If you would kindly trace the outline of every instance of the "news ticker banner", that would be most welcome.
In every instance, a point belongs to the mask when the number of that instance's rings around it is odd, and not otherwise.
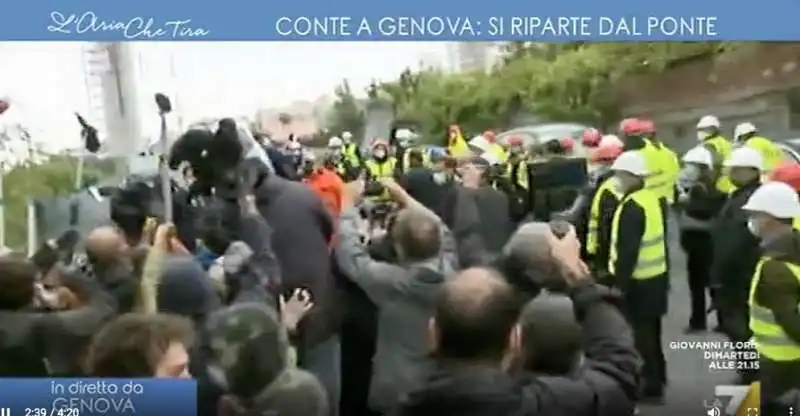
[[[82,378],[27,378],[23,379],[4,378],[0,380],[0,416],[111,416],[150,415],[197,416],[197,394],[195,381],[190,379],[104,379]]]
[[[479,1],[429,0],[378,1],[366,0],[300,0],[277,2],[253,0],[237,0],[200,2],[184,0],[98,0],[60,1],[29,0],[14,3],[14,7],[3,7],[0,16],[0,40],[165,41],[213,40],[222,41],[264,40],[269,41],[380,41],[532,41],[555,42],[594,41],[731,41],[738,40],[783,41],[800,40],[800,26],[795,23],[800,13],[800,2],[781,0],[762,0],[756,3],[738,4],[720,0],[674,0],[666,2],[633,0],[614,0],[598,2],[582,0],[531,2],[512,0]]]

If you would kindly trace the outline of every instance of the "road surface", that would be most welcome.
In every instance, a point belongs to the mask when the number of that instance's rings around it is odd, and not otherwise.
[[[673,223],[670,228],[671,282],[669,313],[664,321],[663,332],[663,342],[667,362],[669,383],[666,395],[666,404],[659,406],[641,406],[639,415],[646,416],[707,416],[703,400],[711,402],[715,385],[728,383],[734,379],[735,371],[709,370],[710,361],[704,359],[702,349],[670,349],[670,343],[678,341],[720,341],[724,339],[718,334],[709,332],[701,334],[684,335],[684,330],[688,323],[690,312],[690,305],[685,256],[679,245],[677,229]],[[716,323],[712,314],[709,320],[709,328],[715,327]]]

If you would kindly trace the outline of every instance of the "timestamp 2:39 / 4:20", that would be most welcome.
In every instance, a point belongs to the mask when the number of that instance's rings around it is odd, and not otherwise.
[[[41,407],[37,408],[24,408],[24,416],[79,416],[79,409],[75,408],[66,408],[60,407],[48,408]]]

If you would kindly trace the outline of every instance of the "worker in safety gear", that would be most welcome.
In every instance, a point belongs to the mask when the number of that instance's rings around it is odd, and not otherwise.
[[[396,140],[397,144],[394,156],[402,163],[398,163],[398,176],[399,176],[408,171],[411,167],[409,156],[410,156],[412,150],[418,150],[418,154],[423,158],[422,164],[427,167],[430,163],[428,153],[418,146],[417,141],[417,135],[413,132],[407,129],[400,129],[396,134]]]
[[[779,147],[771,140],[760,135],[755,126],[749,122],[745,122],[737,125],[734,131],[734,139],[737,144],[749,147],[758,151],[762,154],[765,172],[769,172],[777,166],[784,158],[783,153]]]
[[[289,157],[292,169],[295,174],[300,175],[302,174],[301,170],[302,170],[304,150],[302,144],[295,140],[290,140],[285,146],[285,154]]]
[[[447,133],[446,144],[449,154],[453,157],[457,159],[468,157],[470,153],[470,149],[468,143],[464,137],[459,125],[451,125],[448,129]]]
[[[342,133],[342,137],[343,145],[342,150],[343,156],[349,165],[355,167],[361,167],[363,159],[361,153],[359,145],[353,141],[353,136],[351,132],[347,131]]]
[[[501,171],[496,180],[497,188],[506,193],[509,199],[509,211],[512,217],[515,222],[522,220],[528,212],[527,204],[528,202],[528,174],[526,157],[523,138],[518,136],[513,136],[508,139],[507,161],[502,166]]]
[[[594,128],[590,128],[582,132],[581,137],[583,146],[589,149],[596,148],[600,146],[600,142],[602,138],[602,133],[598,130]]]
[[[753,273],[748,297],[749,313],[749,325],[758,360],[743,361],[740,365],[759,370],[762,403],[761,414],[777,415],[782,414],[792,414],[788,404],[782,402],[781,396],[800,387],[800,234],[792,225],[794,219],[800,216],[800,199],[795,189],[783,182],[769,182],[758,188],[743,207],[748,216],[748,229],[760,242],[763,253]]]
[[[313,154],[309,154],[304,161],[303,180],[322,200],[332,217],[337,218],[342,209],[344,193],[344,182],[335,170],[337,161],[330,155],[318,162]]]
[[[650,120],[641,120],[641,128],[643,137],[647,140],[648,144],[655,149],[658,160],[657,164],[659,175],[658,179],[652,179],[659,184],[660,195],[665,198],[671,206],[675,200],[675,187],[674,185],[680,171],[680,163],[677,155],[671,148],[656,138],[656,129],[654,123]]]
[[[488,144],[488,148],[482,149],[492,154],[501,164],[506,162],[508,155],[505,149],[501,144],[497,143],[496,136],[494,132],[490,130],[486,130],[481,135],[485,140]]]
[[[389,144],[384,140],[378,139],[373,142],[372,147],[371,156],[364,164],[367,173],[371,179],[389,178],[394,177],[397,160],[389,154]]]
[[[624,293],[625,310],[634,332],[634,342],[644,361],[642,372],[644,382],[641,399],[647,401],[662,402],[666,381],[666,364],[661,342],[662,319],[666,312],[669,283],[668,276],[668,257],[665,212],[667,208],[664,200],[657,195],[657,191],[646,187],[645,180],[649,174],[647,161],[641,151],[627,151],[620,155],[611,167],[615,175],[610,180],[616,190],[622,197],[613,215],[611,225],[608,270],[612,277],[612,284]]]
[[[734,189],[726,172],[722,169],[724,161],[729,158],[733,149],[732,143],[721,134],[720,125],[718,118],[712,115],[706,115],[699,120],[696,127],[698,141],[714,154],[714,169],[718,177],[716,181],[716,186],[719,191],[728,194]]]
[[[749,147],[741,147],[733,150],[730,159],[724,162],[735,190],[731,192],[719,213],[712,229],[713,251],[711,271],[710,275],[714,306],[721,331],[733,342],[746,342],[752,336],[747,324],[748,316],[748,306],[747,302],[750,281],[761,254],[758,240],[748,229],[747,214],[742,208],[761,183],[763,160],[761,153]],[[738,368],[737,372],[743,384],[747,384],[754,379],[756,373],[746,368]]]
[[[334,136],[335,137],[330,138],[327,145],[327,153],[326,157],[330,164],[329,168],[336,172],[344,181],[351,181],[357,178],[359,171],[359,166],[352,164],[351,160],[344,155],[344,143],[342,139]]]
[[[686,332],[706,331],[707,327],[707,311],[706,292],[710,287],[710,272],[713,255],[713,242],[711,233],[713,222],[724,204],[727,196],[716,188],[716,174],[714,170],[714,154],[701,144],[688,151],[683,157],[684,167],[677,182],[678,196],[677,206],[679,210],[678,222],[680,230],[680,244],[686,254],[688,283],[690,291],[691,309],[689,322]]]
[[[648,126],[641,120],[637,118],[628,118],[621,121],[619,129],[620,137],[625,144],[624,151],[631,151],[635,150],[641,151],[647,162],[648,171],[650,172],[645,182],[645,186],[653,191],[658,197],[664,197],[662,178],[662,169],[661,156],[658,150],[645,136],[645,131]]]
[[[575,227],[585,229],[585,257],[590,268],[599,281],[606,282],[610,276],[608,269],[611,225],[612,219],[617,207],[623,195],[618,191],[615,180],[609,180],[614,174],[611,168],[614,162],[623,152],[622,144],[605,144],[590,151],[589,158],[594,168],[590,174],[588,186],[575,202],[574,209],[584,213],[585,220],[575,221],[577,225],[585,222],[585,226]]]

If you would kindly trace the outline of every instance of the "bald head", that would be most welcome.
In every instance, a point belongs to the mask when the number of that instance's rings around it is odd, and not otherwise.
[[[420,208],[405,208],[400,211],[397,216],[392,231],[392,238],[397,245],[404,260],[424,260],[432,258],[438,255],[441,247],[441,232],[438,219],[428,211]]]
[[[558,289],[563,283],[563,279],[555,278],[555,264],[553,259],[551,243],[552,233],[550,225],[543,222],[533,222],[522,225],[512,236],[503,249],[502,255],[498,260],[497,266],[502,270],[506,277],[523,296],[531,298],[537,295],[542,287],[548,287],[552,289]]]
[[[86,238],[86,251],[93,257],[99,259],[104,259],[116,256],[121,250],[125,243],[123,237],[114,227],[108,226],[104,226],[93,229]]]
[[[510,333],[517,320],[519,309],[513,290],[496,271],[484,268],[473,268],[465,270],[447,282],[442,289],[435,316],[437,328],[439,354],[446,358],[469,361],[474,360],[502,360],[508,347]]]
[[[549,260],[551,256],[550,240],[552,232],[549,224],[542,222],[531,222],[523,225],[512,235],[503,250],[506,256],[524,259],[530,263],[536,263]]]

